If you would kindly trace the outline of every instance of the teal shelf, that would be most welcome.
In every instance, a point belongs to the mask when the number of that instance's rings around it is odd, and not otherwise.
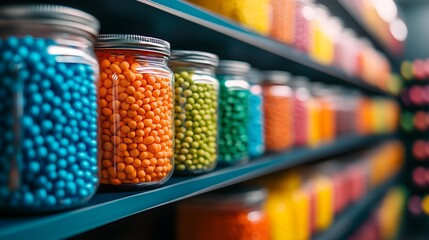
[[[379,135],[381,136],[366,137],[352,136],[342,138],[331,144],[312,149],[298,149],[275,154],[271,154],[254,160],[247,164],[217,169],[211,173],[190,177],[174,177],[160,188],[142,191],[124,192],[100,192],[86,205],[78,209],[44,215],[24,216],[0,216],[0,239],[28,239],[30,235],[32,239],[58,239],[70,237],[140,212],[147,210],[219,188],[285,169],[352,151],[371,146],[383,140],[393,138],[389,135]]]
[[[400,180],[400,175],[397,175],[380,186],[375,189],[371,191],[362,199],[357,202],[353,205],[349,207],[345,212],[336,217],[335,221],[329,229],[323,232],[318,234],[311,239],[315,240],[337,240],[346,239],[348,234],[355,230],[371,213],[373,209],[377,206],[376,203],[379,202],[387,191],[393,187],[397,185]]]

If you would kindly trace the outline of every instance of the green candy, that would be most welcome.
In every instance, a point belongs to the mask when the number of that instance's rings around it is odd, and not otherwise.
[[[247,151],[248,140],[247,136],[248,106],[247,104],[250,94],[249,89],[237,87],[229,87],[225,84],[228,80],[228,77],[223,75],[218,76],[220,83],[220,118],[219,147],[219,162],[222,164],[231,165],[248,158]],[[201,127],[202,132],[210,132],[210,127],[205,127]]]
[[[206,172],[214,169],[217,159],[217,145],[216,141],[217,131],[217,108],[218,92],[217,81],[213,78],[211,83],[207,83],[207,76],[204,76],[203,83],[199,83],[200,76],[191,72],[183,71],[174,73],[177,80],[175,82],[175,128],[175,149],[174,149],[176,169],[175,173],[197,173]]]

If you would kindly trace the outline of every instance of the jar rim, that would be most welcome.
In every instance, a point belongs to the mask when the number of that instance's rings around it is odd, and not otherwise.
[[[219,63],[218,67],[216,71],[219,74],[248,74],[251,68],[251,66],[249,63],[241,61],[231,60],[220,60]]]
[[[264,81],[272,83],[283,84],[287,84],[290,80],[292,76],[289,72],[273,70],[274,71],[263,71],[262,73],[263,77],[262,77]]]
[[[5,24],[9,25],[11,20],[25,20],[59,26],[67,26],[89,33],[94,39],[98,35],[100,27],[100,22],[92,15],[80,10],[73,8],[59,5],[43,4],[19,4],[17,5],[7,5],[1,8],[0,9],[0,25]]]
[[[170,55],[170,43],[164,40],[157,38],[145,36],[129,34],[100,34],[97,39],[95,46],[96,49],[112,49],[133,50],[142,51],[142,50],[163,55],[169,57]]]
[[[172,50],[171,53],[170,59],[170,63],[179,62],[185,62],[190,63],[203,64],[215,67],[217,67],[219,63],[219,59],[217,55],[212,53],[200,51],[186,50]]]

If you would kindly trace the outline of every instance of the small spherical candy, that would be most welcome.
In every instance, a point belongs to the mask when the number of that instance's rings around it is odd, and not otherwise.
[[[175,73],[175,93],[176,91],[175,100],[175,125],[176,133],[175,157],[176,173],[198,173],[210,171],[215,167],[217,157],[216,152],[217,122],[217,105],[218,89],[216,80],[214,78],[212,83],[198,83],[198,76],[192,72],[182,71]],[[188,155],[187,153],[195,151],[195,155]],[[196,125],[206,126],[204,130]]]
[[[99,104],[100,147],[99,152],[101,163],[100,183],[110,185],[121,185],[126,184],[140,186],[151,183],[161,182],[169,178],[173,169],[172,159],[173,155],[173,137],[172,124],[173,98],[171,73],[160,69],[155,71],[149,70],[142,70],[148,63],[132,55],[111,54],[102,50],[97,50],[97,54],[100,64]]]
[[[240,87],[230,87],[225,84],[229,80],[228,76],[223,75],[219,75],[218,79],[220,83],[219,120],[220,118],[219,135],[219,160],[218,158],[219,163],[230,165],[248,159],[248,135],[247,131],[249,116],[248,118],[249,111],[248,107],[250,91],[247,89]]]
[[[5,117],[0,119],[0,130],[3,134],[0,138],[0,164],[3,166],[0,171],[0,207],[10,210],[12,206],[15,211],[33,211],[56,210],[84,203],[94,194],[97,188],[98,181],[92,181],[97,175],[97,149],[91,142],[96,140],[97,130],[88,128],[89,125],[97,123],[96,106],[83,101],[79,98],[72,99],[70,93],[80,90],[86,92],[86,97],[96,97],[94,78],[94,66],[81,63],[64,63],[59,61],[56,56],[49,54],[48,48],[56,45],[53,40],[26,36],[21,38],[11,37],[0,41],[0,74],[5,81],[0,81],[0,95],[3,99],[0,103],[0,114]],[[84,197],[77,195],[74,191],[67,191],[66,186],[74,184],[74,177],[83,169],[78,165],[74,169],[72,164],[65,159],[76,157],[77,155],[91,162],[91,167],[81,179],[84,184],[76,187],[76,191],[86,190],[88,194]],[[73,133],[86,132],[93,137],[73,137]],[[71,124],[80,121],[86,122],[87,125]],[[85,114],[78,120],[78,114],[85,110]],[[81,150],[69,146],[82,145]],[[21,110],[21,115],[15,114]],[[17,141],[21,145],[14,145]]]
[[[290,88],[285,86],[280,86],[281,88],[275,85],[263,85],[264,113],[265,137],[266,151],[279,151],[284,150],[290,147],[293,141],[292,118],[293,114],[292,109],[292,93]],[[283,89],[280,91],[277,89]]]
[[[248,145],[249,151],[249,156],[253,157],[257,157],[263,154],[265,149],[264,138],[263,112],[263,108],[262,101],[263,103],[261,88],[259,85],[251,85],[250,89],[249,104],[249,114],[248,129],[249,141]]]

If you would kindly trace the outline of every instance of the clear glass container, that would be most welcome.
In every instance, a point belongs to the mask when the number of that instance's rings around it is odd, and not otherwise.
[[[169,64],[170,67],[175,74],[175,106],[174,110],[175,120],[175,174],[195,174],[207,172],[213,170],[217,163],[218,107],[219,84],[215,76],[215,68],[218,64],[218,57],[210,53],[196,51],[178,50],[173,50]]]
[[[310,56],[316,61],[320,63],[325,65],[329,65],[333,62],[334,54],[334,46],[329,30],[329,19],[330,15],[329,11],[325,6],[320,4],[315,4],[315,16],[311,23],[311,33]]]
[[[311,0],[297,0],[295,4],[294,21],[295,25],[294,30],[294,35],[293,44],[297,49],[306,53],[309,51],[310,45],[310,40],[311,23],[315,15],[314,5]]]
[[[303,147],[308,145],[308,132],[307,134],[308,128],[308,106],[310,99],[311,101],[310,83],[308,78],[300,76],[295,76],[292,82],[293,94],[293,116],[294,142],[294,146]]]
[[[98,65],[92,48],[99,30],[99,23],[93,16],[72,8],[50,5],[21,5],[2,7],[0,11],[0,96],[2,100],[0,104],[0,129],[1,133],[0,142],[0,209],[10,212],[41,212],[59,210],[77,206],[86,203],[96,192],[98,184],[97,145],[97,108],[96,83],[98,76]]]
[[[101,34],[96,45],[96,53],[100,64],[99,105],[99,120],[101,172],[100,181],[103,187],[133,188],[158,186],[168,180],[173,171],[173,74],[166,64],[170,54],[170,44],[166,41],[154,38],[135,35],[109,34]]]
[[[285,150],[291,147],[293,142],[293,110],[292,108],[293,92],[291,88],[288,84],[290,84],[291,76],[289,73],[280,71],[265,71],[263,75],[264,82],[262,87],[263,91],[265,127],[265,143],[267,151],[280,151]]]
[[[219,120],[220,125],[218,147],[219,145],[219,153],[218,160],[219,164],[228,165],[247,162],[249,160],[248,145],[249,142],[247,129],[249,118],[249,98],[250,94],[249,85],[247,81],[248,73],[250,70],[250,65],[244,62],[225,60],[221,60],[216,72],[220,85],[220,94],[219,109],[220,113]]]
[[[265,205],[267,194],[265,188],[250,186],[234,186],[192,198],[179,203],[177,218],[177,240],[198,240],[202,239],[209,240],[226,239],[224,240],[246,239],[265,240],[270,239],[270,228],[267,211]]]
[[[271,0],[272,18],[270,32],[270,36],[275,39],[286,44],[293,44],[294,35],[295,17],[294,19],[295,12],[295,8],[296,0]]]
[[[248,79],[250,85],[249,108],[248,134],[249,140],[248,146],[249,150],[249,157],[256,157],[260,156],[264,153],[265,149],[264,134],[264,120],[263,107],[262,86],[261,88],[262,76],[258,70],[252,69],[249,74]]]

